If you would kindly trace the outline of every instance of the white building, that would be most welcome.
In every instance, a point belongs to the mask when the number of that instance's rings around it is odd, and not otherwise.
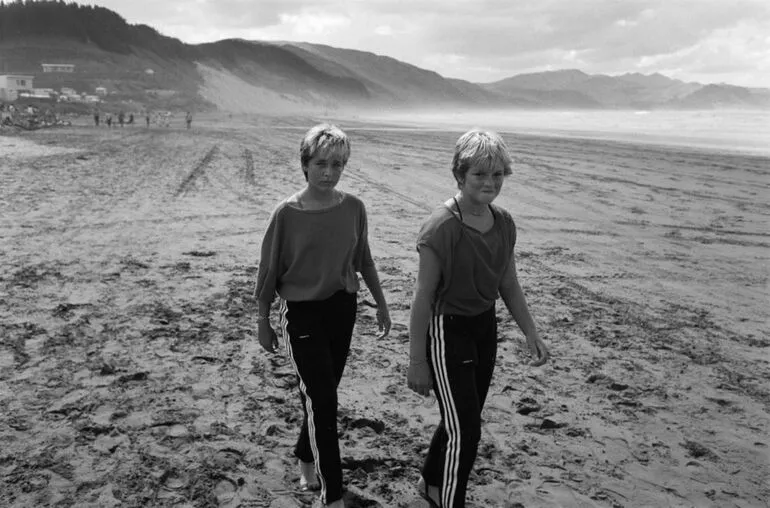
[[[34,77],[31,75],[9,74],[7,75],[0,75],[0,100],[12,101],[17,99],[19,91],[33,90],[33,81]]]
[[[70,73],[74,72],[75,66],[74,64],[56,64],[42,63],[43,73],[55,72],[59,72]]]
[[[18,91],[18,98],[41,99],[52,99],[52,95],[47,92],[43,92],[39,91],[41,89],[36,89],[28,91]]]
[[[148,95],[163,98],[168,98],[172,97],[178,93],[174,90],[162,89],[148,89],[144,91]]]

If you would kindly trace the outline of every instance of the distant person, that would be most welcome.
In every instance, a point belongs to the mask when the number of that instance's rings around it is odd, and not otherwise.
[[[128,119],[127,124],[129,125],[133,125],[134,123],[134,113],[132,112],[131,111],[128,115]]]
[[[118,122],[121,128],[124,127],[125,115],[124,111],[122,110],[120,110],[118,114]]]
[[[192,113],[189,111],[188,110],[185,117],[186,127],[189,130],[191,128],[191,124],[193,119]]]
[[[97,109],[95,109],[93,113],[94,123],[96,127],[98,127],[100,123],[100,111]]]
[[[531,365],[543,365],[549,358],[549,353],[537,330],[518,280],[514,252],[517,231],[511,214],[492,203],[500,192],[505,176],[511,174],[511,160],[503,140],[495,133],[472,130],[460,136],[455,148],[452,169],[459,191],[434,211],[422,226],[417,239],[419,266],[410,319],[410,359],[407,377],[409,387],[421,395],[429,395],[432,388],[438,400],[441,419],[430,444],[418,484],[419,493],[432,505],[450,508],[464,507],[467,485],[481,436],[481,413],[492,378],[497,352],[497,321],[495,303],[499,295],[524,335],[534,360]]]
[[[109,129],[112,125],[112,113],[107,111],[105,121]]]
[[[12,105],[7,105],[0,102],[0,125],[12,125],[12,108],[11,110]]]
[[[280,297],[280,320],[285,348],[298,377],[303,414],[303,423],[294,451],[300,470],[300,486],[303,490],[320,488],[320,500],[324,506],[343,507],[343,481],[337,429],[337,390],[348,356],[357,309],[358,271],[368,287],[377,305],[376,320],[382,337],[388,334],[391,326],[388,308],[369,247],[367,217],[363,202],[352,195],[335,189],[351,153],[347,135],[337,126],[321,124],[309,129],[300,145],[301,166],[307,183],[305,188],[280,202],[271,215],[262,241],[259,268],[255,292],[258,304],[257,319],[258,339],[262,347],[271,354],[277,351],[278,341],[269,319],[271,303],[277,293]]]
[[[151,115],[150,111],[148,109],[146,112],[145,110],[145,115],[146,127],[150,127]]]

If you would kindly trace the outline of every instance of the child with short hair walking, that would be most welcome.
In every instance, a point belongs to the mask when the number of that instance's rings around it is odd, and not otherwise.
[[[310,129],[300,144],[300,157],[306,183],[305,188],[282,201],[272,213],[262,242],[256,290],[258,305],[258,340],[267,352],[276,352],[278,340],[269,320],[270,305],[276,293],[280,296],[280,322],[285,348],[298,376],[303,413],[303,423],[294,451],[300,466],[300,484],[303,489],[320,488],[320,504],[337,508],[344,507],[341,461],[337,432],[337,390],[348,356],[357,309],[358,273],[362,276],[377,305],[376,317],[381,338],[388,334],[391,326],[389,312],[369,246],[367,216],[363,201],[352,195],[335,189],[350,156],[350,144],[347,136],[337,125],[319,124]]]

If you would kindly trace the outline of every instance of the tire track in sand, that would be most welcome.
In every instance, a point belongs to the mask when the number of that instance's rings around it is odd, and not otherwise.
[[[244,178],[247,184],[251,185],[255,185],[254,170],[254,161],[253,154],[251,150],[246,147],[243,152],[244,164]]]
[[[414,199],[410,196],[401,192],[386,184],[376,180],[361,173],[354,173],[353,171],[346,173],[346,177],[359,182],[362,182],[387,194],[396,196],[422,210],[432,211],[433,207],[425,202]]]
[[[195,183],[197,179],[201,177],[204,174],[205,170],[211,162],[219,149],[219,145],[215,143],[212,147],[201,160],[185,178],[180,185],[175,194],[175,198],[187,193]]]

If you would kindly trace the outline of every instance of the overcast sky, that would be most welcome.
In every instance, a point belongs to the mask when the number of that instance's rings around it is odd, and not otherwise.
[[[661,73],[673,78],[704,83],[723,83],[770,88],[770,0],[346,0],[102,0],[81,2],[101,5],[117,12],[130,23],[148,24],[163,34],[191,43],[209,42],[229,38],[302,41],[373,52],[437,72],[443,76],[478,82],[491,82],[521,73],[576,68],[592,74]]]

